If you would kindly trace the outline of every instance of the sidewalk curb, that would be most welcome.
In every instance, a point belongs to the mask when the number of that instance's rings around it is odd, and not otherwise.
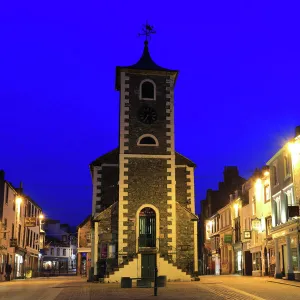
[[[279,284],[292,286],[300,288],[300,285],[296,285],[291,283],[286,283],[277,281],[267,280],[267,282],[269,282]]]

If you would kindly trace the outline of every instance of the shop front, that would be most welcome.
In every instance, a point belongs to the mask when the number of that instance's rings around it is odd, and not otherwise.
[[[243,243],[243,275],[248,276],[252,276],[252,255],[250,251],[250,242],[248,241]]]
[[[23,255],[21,255],[17,253],[15,253],[14,271],[14,278],[23,278],[24,276],[24,259]]]
[[[243,257],[242,244],[240,243],[236,243],[234,246],[234,253],[235,269],[235,273],[238,274],[242,275],[243,269]]]
[[[300,270],[299,254],[298,254],[300,250],[299,245],[298,228],[298,224],[295,222],[291,222],[290,224],[286,224],[282,230],[273,230],[272,236],[274,241],[275,263],[275,278],[282,278],[284,277],[290,280],[295,280],[295,271],[297,274]]]
[[[233,251],[232,250],[232,235],[230,232],[220,234],[220,251],[221,269],[220,273],[224,275],[228,274],[231,274],[232,272],[232,255]]]
[[[221,263],[220,256],[217,250],[214,250],[212,253],[212,260],[214,267],[214,275],[220,275],[221,273]]]
[[[255,247],[250,249],[250,251],[252,255],[252,276],[258,277],[262,276],[262,259],[261,246],[257,246]]]

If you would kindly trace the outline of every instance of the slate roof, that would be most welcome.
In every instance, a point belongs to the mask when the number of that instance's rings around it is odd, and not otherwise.
[[[119,148],[115,148],[115,149],[99,157],[90,164],[90,168],[92,171],[93,166],[101,166],[101,164],[105,163],[114,164],[118,164],[119,162]],[[175,154],[175,161],[176,165],[186,165],[192,167],[196,167],[196,164],[192,161],[181,154],[177,152]]]
[[[116,69],[116,89],[119,90],[120,88],[120,73],[121,69],[137,70],[154,71],[159,71],[169,73],[173,73],[175,77],[175,81],[178,74],[178,71],[165,68],[162,67],[156,64],[151,57],[149,50],[148,43],[148,41],[144,41],[144,48],[143,53],[141,57],[138,62],[130,66],[117,66]]]

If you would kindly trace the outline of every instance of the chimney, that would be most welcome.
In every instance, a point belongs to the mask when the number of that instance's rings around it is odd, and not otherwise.
[[[23,193],[23,185],[22,180],[19,185],[19,189],[20,193]]]
[[[295,137],[296,137],[300,136],[300,126],[297,126],[295,129]]]
[[[0,180],[3,180],[3,182],[5,178],[5,174],[4,170],[0,170]]]

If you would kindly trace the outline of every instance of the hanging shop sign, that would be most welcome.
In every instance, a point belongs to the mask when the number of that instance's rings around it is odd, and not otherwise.
[[[251,239],[251,231],[244,231],[244,239]]]
[[[10,239],[10,247],[17,247],[18,243],[17,244],[17,239]]]
[[[230,243],[231,245],[232,241],[232,235],[226,235],[225,233],[224,238],[224,243]]]
[[[28,227],[33,227],[37,226],[37,218],[35,217],[26,217],[25,220],[25,226]]]
[[[258,218],[254,219],[252,221],[252,230],[259,231],[261,230],[261,220]]]

